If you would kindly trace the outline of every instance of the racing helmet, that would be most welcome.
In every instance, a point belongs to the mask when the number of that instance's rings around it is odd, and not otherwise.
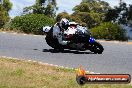
[[[60,26],[64,29],[67,30],[69,26],[69,20],[65,18],[62,18],[60,22]]]

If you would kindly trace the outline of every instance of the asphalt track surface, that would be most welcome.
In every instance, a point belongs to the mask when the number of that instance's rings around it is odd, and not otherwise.
[[[120,74],[131,74],[132,76],[132,45],[127,43],[109,42],[101,42],[104,48],[104,50],[103,54],[94,54],[89,51],[81,52],[65,50],[64,52],[55,52],[51,47],[46,44],[44,36],[25,35],[21,34],[5,33],[0,32],[0,56],[4,56],[18,58],[22,59],[40,61],[46,63],[63,66],[65,67],[76,68],[80,66],[81,64],[84,68],[84,69],[97,73],[104,73],[111,74],[109,73]]]

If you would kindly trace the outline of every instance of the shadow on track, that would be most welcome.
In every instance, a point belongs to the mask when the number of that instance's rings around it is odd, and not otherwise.
[[[52,49],[43,49],[43,53],[44,52],[57,53],[67,53],[80,54],[95,54],[91,52],[80,51],[74,50],[68,50],[60,51]]]

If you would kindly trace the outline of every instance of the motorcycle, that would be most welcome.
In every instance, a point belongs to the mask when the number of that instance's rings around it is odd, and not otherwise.
[[[48,45],[55,49],[62,50],[67,49],[72,50],[76,50],[83,51],[90,50],[90,51],[95,53],[96,54],[102,54],[103,50],[104,50],[103,46],[92,37],[91,38],[91,33],[88,31],[86,27],[78,26],[80,27],[73,27],[75,28],[69,27],[68,31],[69,30],[77,30],[73,32],[75,33],[69,34],[71,33],[67,34],[69,33],[64,34],[65,37],[64,38],[65,40],[70,41],[70,44],[64,45],[59,44],[58,40],[56,39],[58,38],[54,38],[53,35],[53,27],[50,28],[48,32],[46,32],[46,36],[45,39]]]

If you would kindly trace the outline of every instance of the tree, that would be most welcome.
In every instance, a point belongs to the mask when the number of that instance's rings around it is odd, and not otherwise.
[[[108,10],[108,11],[105,16],[105,21],[107,22],[111,21],[115,22],[118,16],[119,12],[116,11],[116,9],[112,9]]]
[[[98,0],[82,0],[82,2],[78,5],[73,8],[74,12],[72,15],[74,18],[75,20],[76,18],[78,22],[79,21],[84,24],[89,28],[94,28],[92,27],[97,26],[104,21],[105,15],[106,12],[111,8],[107,2]],[[80,20],[77,19],[79,18]]]
[[[76,14],[74,14],[74,16],[80,18],[78,19],[81,19],[76,21],[84,25],[85,26],[89,27],[87,28],[92,28],[95,24],[96,23],[94,19],[91,17],[90,13],[84,12],[79,12]],[[81,21],[80,22],[80,20],[81,20]]]
[[[104,13],[110,9],[111,8],[107,2],[98,0],[82,0],[82,1],[79,5],[75,6],[73,10],[76,12],[91,12],[100,13]]]
[[[3,0],[3,5],[4,9],[8,12],[10,11],[12,7],[12,3],[8,0]]]
[[[71,16],[66,12],[61,12],[63,13],[59,13],[56,18],[56,22],[59,22],[62,18],[66,18],[70,20],[71,20]]]
[[[0,5],[0,28],[3,27],[4,24],[9,21],[10,17],[9,18],[9,13],[8,12],[10,11],[12,7],[12,3],[8,0],[3,0],[3,1]]]
[[[128,5],[124,2],[123,2],[118,5],[120,6],[117,6],[110,10],[106,13],[105,21],[107,22],[112,21],[110,22],[115,22],[119,24],[123,24],[128,25],[130,20],[132,20],[132,5],[126,6]]]
[[[132,26],[132,5],[129,5],[128,12],[128,20],[130,25]]]
[[[31,14],[29,13],[38,14],[45,14],[45,15],[50,17],[54,17],[57,9],[56,2],[56,0],[36,0],[36,3],[32,6],[26,7],[23,9],[23,13],[26,14]]]

